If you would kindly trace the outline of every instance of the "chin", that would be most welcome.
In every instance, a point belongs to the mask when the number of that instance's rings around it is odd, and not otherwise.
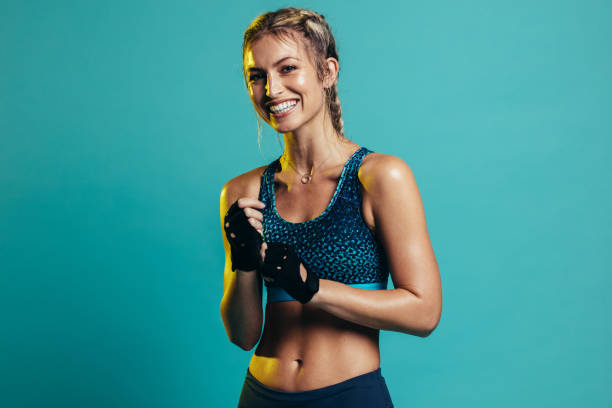
[[[273,129],[279,133],[285,133],[294,131],[296,128],[296,126],[289,123],[285,124],[286,123],[279,123],[281,124],[271,125]]]
[[[277,133],[281,133],[282,134],[294,131],[294,128],[290,127],[282,126],[278,127],[273,127]]]

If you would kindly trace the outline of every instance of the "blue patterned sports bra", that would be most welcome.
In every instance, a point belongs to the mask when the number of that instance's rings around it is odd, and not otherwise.
[[[259,200],[266,204],[263,210],[263,238],[265,242],[279,242],[292,245],[304,265],[308,270],[316,273],[319,278],[337,281],[359,288],[372,289],[386,289],[389,273],[386,255],[382,245],[365,223],[361,215],[361,206],[362,200],[358,173],[363,157],[373,151],[361,146],[344,165],[337,187],[328,206],[317,218],[301,223],[295,223],[284,220],[277,212],[274,189],[274,174],[280,167],[280,157],[269,164],[262,174]],[[267,290],[267,302],[275,302],[296,300],[274,283],[265,282]]]

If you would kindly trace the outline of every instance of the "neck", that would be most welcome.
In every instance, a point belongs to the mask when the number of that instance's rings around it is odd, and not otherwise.
[[[347,159],[345,157],[346,146],[353,143],[343,137],[339,137],[330,123],[312,121],[291,132],[283,133],[284,143],[285,148],[283,152],[284,160],[289,161],[296,170],[302,174],[309,174],[311,169],[322,170],[316,167],[325,162],[325,167],[331,167]]]

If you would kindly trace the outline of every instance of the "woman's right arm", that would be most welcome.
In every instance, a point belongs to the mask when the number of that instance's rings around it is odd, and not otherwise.
[[[244,194],[242,189],[237,186],[236,180],[232,179],[224,185],[220,195],[220,208],[221,230],[225,255],[224,280],[224,292],[220,307],[220,311],[227,335],[230,341],[245,350],[251,350],[257,343],[260,337],[263,323],[262,292],[262,278],[256,270],[246,271],[238,269],[234,272],[232,268],[230,244],[227,239],[224,227],[224,217],[232,203],[237,200],[239,206],[243,208],[250,222],[257,230],[261,232],[261,221],[263,217],[259,209],[264,207],[258,199],[247,197],[238,197]]]

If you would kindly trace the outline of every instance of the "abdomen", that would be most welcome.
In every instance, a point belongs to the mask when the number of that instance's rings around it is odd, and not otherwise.
[[[268,303],[266,307],[266,318],[262,337],[250,363],[249,368],[253,376],[268,387],[289,392],[305,391],[328,386],[377,369],[380,365],[379,340],[379,331],[352,323],[338,318],[318,308],[293,301],[289,302]]]

